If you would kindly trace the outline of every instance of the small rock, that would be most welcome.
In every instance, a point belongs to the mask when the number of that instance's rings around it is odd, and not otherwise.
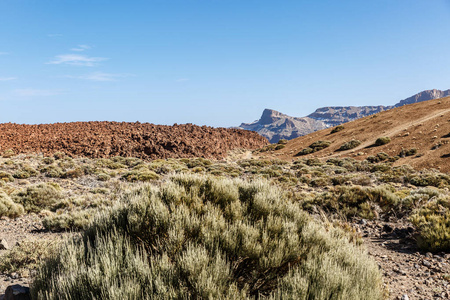
[[[433,257],[432,253],[428,252],[427,252],[425,256],[429,258],[432,258]]]
[[[361,219],[359,223],[363,226],[367,225],[367,220],[365,219]]]
[[[429,267],[431,267],[431,263],[429,261],[425,260],[422,261],[424,262],[422,262],[424,266]]]
[[[31,300],[30,291],[31,290],[27,287],[16,284],[17,285],[8,286],[5,292],[4,300]]]
[[[403,294],[400,299],[401,300],[409,300],[409,298],[407,294]]]
[[[7,244],[6,240],[2,239],[0,239],[0,250],[8,250],[9,248],[8,244]]]

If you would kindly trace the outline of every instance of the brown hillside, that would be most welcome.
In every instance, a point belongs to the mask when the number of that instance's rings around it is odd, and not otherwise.
[[[306,158],[315,157],[323,158],[336,157],[353,157],[357,159],[363,159],[383,151],[392,157],[398,155],[402,149],[407,150],[413,148],[417,148],[417,155],[400,158],[394,165],[408,164],[416,168],[437,168],[444,172],[450,172],[450,97],[432,100],[400,107],[350,122],[343,124],[344,130],[331,134],[331,128],[315,132],[308,135],[289,141],[284,149],[262,155],[267,156],[275,156],[282,159],[294,159],[299,151],[316,141],[324,140],[332,142],[329,147],[314,153],[302,156]],[[345,151],[338,151],[341,145],[354,139],[361,141],[361,145],[353,149]],[[390,137],[392,142],[381,146],[373,146],[378,137]]]
[[[131,156],[145,159],[168,158],[200,157],[211,158],[222,158],[226,156],[228,151],[237,148],[255,149],[268,144],[267,139],[254,132],[236,129],[215,128],[204,126],[198,126],[190,124],[169,126],[155,125],[147,123],[89,122],[75,122],[37,125],[23,125],[8,123],[0,124],[0,153],[10,149],[17,153],[43,153],[47,155],[60,151],[73,156],[85,156],[93,158],[120,156],[127,157]]]

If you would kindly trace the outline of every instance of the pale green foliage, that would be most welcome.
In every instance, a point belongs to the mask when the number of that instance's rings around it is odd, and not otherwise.
[[[40,184],[28,187],[20,191],[14,195],[14,200],[19,203],[23,205],[23,206],[27,212],[38,212],[44,209],[49,209],[59,201],[63,196],[57,185],[46,183],[48,184]]]
[[[56,241],[34,240],[29,241],[23,241],[18,245],[17,245],[0,257],[0,272],[10,274],[14,272],[24,275],[29,271],[27,270],[35,269],[40,263],[42,261],[51,255],[51,253],[55,250],[58,243]]]
[[[434,198],[419,209],[410,217],[412,223],[418,228],[419,234],[417,241],[419,247],[429,251],[450,251],[450,196],[440,196]]]
[[[21,205],[14,202],[5,192],[1,191],[0,192],[0,217],[4,216],[12,218],[18,217],[24,213],[24,207]]]
[[[170,178],[159,188],[149,185],[144,185],[123,195],[122,204],[101,215],[80,239],[68,243],[39,270],[32,287],[34,299],[256,299],[262,296],[274,299],[381,299],[381,276],[375,263],[356,246],[350,243],[346,234],[335,228],[327,230],[301,210],[301,205],[286,198],[280,190],[261,180],[250,182],[234,179],[221,179],[189,175],[177,175]]]

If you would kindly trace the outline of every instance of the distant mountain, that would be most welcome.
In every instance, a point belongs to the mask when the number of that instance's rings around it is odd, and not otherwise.
[[[358,107],[354,106],[350,106],[342,107],[339,106],[335,107],[323,107],[318,109],[313,113],[307,116],[313,119],[323,121],[326,127],[331,127],[354,120],[370,115],[392,108],[391,106],[362,106]]]
[[[327,128],[326,124],[323,122],[309,117],[297,118],[286,115],[274,110],[269,109],[265,109],[260,119],[251,123],[242,123],[239,128],[258,132],[261,135],[267,138],[271,143],[275,143],[282,139],[291,139],[308,134],[308,133]]]
[[[429,100],[436,99],[448,96],[450,95],[450,89],[443,91],[434,89],[432,90],[427,90],[419,93],[401,101],[398,103],[394,105],[394,107],[398,107],[409,104],[416,103]]]
[[[238,128],[254,131],[267,138],[271,143],[275,143],[282,139],[291,139],[308,134],[312,132],[345,123],[383,111],[409,104],[445,97],[450,95],[450,89],[443,91],[434,89],[424,91],[403,100],[392,106],[345,106],[325,107],[319,108],[311,114],[305,117],[292,117],[271,109],[265,109],[260,119],[250,123],[242,123]]]

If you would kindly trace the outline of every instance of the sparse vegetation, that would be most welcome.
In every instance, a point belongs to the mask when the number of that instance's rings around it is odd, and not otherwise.
[[[344,126],[342,125],[338,125],[332,129],[330,133],[331,134],[333,134],[343,130],[344,128]]]
[[[376,146],[380,146],[390,143],[391,141],[390,137],[381,137],[376,140],[374,145]]]
[[[352,140],[348,142],[347,142],[342,145],[341,146],[338,150],[341,151],[349,150],[358,147],[361,143],[361,141],[357,140]]]
[[[301,156],[316,152],[324,149],[330,146],[332,142],[328,141],[324,141],[320,140],[313,143],[309,146],[303,149],[299,152],[298,152],[296,156]]]
[[[360,249],[349,242],[347,235],[337,228],[332,228],[327,231],[302,211],[299,205],[285,197],[280,190],[261,180],[252,183],[239,180],[180,175],[171,178],[160,188],[147,185],[125,194],[122,200],[123,204],[100,217],[81,237],[68,243],[40,268],[32,286],[33,297],[41,299],[74,298],[133,298],[147,299],[164,297],[168,299],[187,298],[255,299],[263,295],[271,299],[316,299],[320,298],[353,299],[382,299],[381,277],[377,266]]]
[[[63,197],[58,185],[54,184],[50,184],[40,184],[28,187],[20,191],[14,195],[15,202],[20,203],[24,207],[27,212],[33,212],[37,213],[44,209],[51,209]]]
[[[400,157],[404,157],[416,155],[417,154],[417,150],[416,148],[413,148],[409,149],[402,149],[399,154],[398,156]]]
[[[8,274],[17,273],[24,277],[28,277],[30,273],[30,270],[36,269],[40,263],[50,256],[57,247],[58,243],[57,241],[52,241],[35,240],[31,241],[24,241],[20,243],[0,257],[0,272]]]
[[[0,194],[0,217],[5,216],[10,218],[14,218],[19,216],[23,214],[24,212],[24,207],[21,205],[14,202],[5,192],[1,191]]]
[[[419,247],[425,250],[434,252],[443,251],[450,251],[450,197],[438,196],[431,200],[426,203],[426,204],[415,211],[415,212],[411,217],[411,222],[418,228],[419,232],[417,240]]]

